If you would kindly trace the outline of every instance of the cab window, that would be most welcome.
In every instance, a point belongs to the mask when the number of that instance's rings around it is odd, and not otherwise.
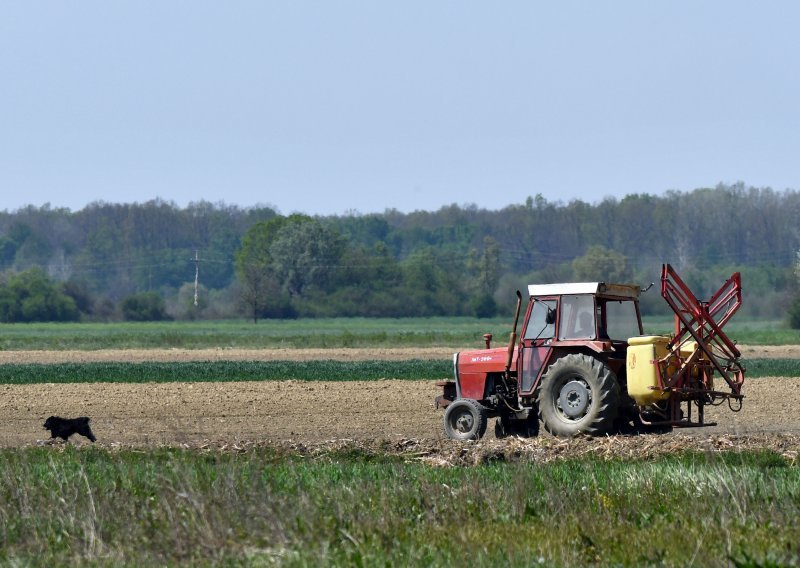
[[[533,306],[529,322],[525,332],[524,339],[532,340],[553,338],[555,334],[555,312],[557,304],[555,300],[535,300]],[[548,319],[548,313],[552,314]]]
[[[632,301],[608,301],[605,306],[606,312],[606,317],[609,337],[614,340],[626,341],[631,337],[637,336],[641,334],[635,303]]]
[[[595,313],[595,307],[594,296],[589,295],[562,296],[561,315],[559,325],[559,339],[596,339]]]

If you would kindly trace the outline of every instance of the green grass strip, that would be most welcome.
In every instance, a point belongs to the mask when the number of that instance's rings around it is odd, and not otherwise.
[[[482,319],[466,317],[399,318],[331,318],[284,320],[261,320],[256,324],[243,320],[223,320],[184,322],[51,323],[0,324],[0,350],[80,350],[154,348],[308,348],[446,346],[455,349],[482,348],[484,332],[494,334],[496,347],[505,345],[513,324],[511,314],[505,317]],[[787,329],[785,322],[774,320],[755,320],[736,317],[724,328],[729,336],[743,345],[791,345],[800,343],[800,330]],[[670,317],[647,317],[644,322],[646,334],[671,333],[675,326]]]
[[[769,376],[800,377],[800,360],[794,359],[748,359],[744,361],[744,366],[746,370],[745,375],[746,378],[755,378]]]
[[[510,318],[487,320],[472,318],[331,318],[325,319],[281,320],[261,320],[256,324],[242,320],[186,322],[161,322],[0,324],[0,350],[79,350],[153,348],[309,348],[445,346],[464,348],[479,348],[483,346],[483,333],[492,333],[498,338],[507,338],[511,327]]]
[[[452,375],[452,362],[439,360],[373,361],[318,361],[305,361],[231,362],[227,361],[205,362],[88,363],[34,364],[0,365],[0,384],[81,383],[93,382],[112,383],[177,382],[182,381],[197,382],[266,381],[275,380],[334,381],[375,380],[386,378],[409,380],[441,379]]]
[[[452,377],[452,362],[448,360],[414,360],[399,361],[334,361],[324,360],[302,361],[272,361],[156,362],[134,363],[113,362],[93,363],[23,364],[0,365],[0,384],[82,383],[209,382],[295,380],[306,381],[343,381],[391,379],[410,380],[436,380]],[[769,376],[800,377],[800,360],[786,359],[753,359],[746,362],[746,380]]]

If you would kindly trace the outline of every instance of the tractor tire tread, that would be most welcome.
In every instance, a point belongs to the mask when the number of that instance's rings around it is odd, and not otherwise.
[[[444,427],[445,433],[449,439],[464,441],[471,440],[477,440],[483,437],[486,431],[488,423],[488,409],[474,399],[463,398],[453,401],[446,409],[444,417]],[[473,415],[474,426],[469,433],[463,433],[456,430],[451,423],[451,414],[461,406],[467,406]]]
[[[603,435],[612,430],[617,414],[620,397],[620,389],[616,376],[606,364],[591,356],[583,354],[568,354],[552,364],[543,377],[538,397],[539,418],[547,431],[555,436],[568,437],[583,433],[593,436]],[[574,424],[569,424],[557,418],[554,406],[552,389],[564,373],[581,375],[591,387],[593,400],[587,414]],[[583,425],[579,423],[589,418]]]

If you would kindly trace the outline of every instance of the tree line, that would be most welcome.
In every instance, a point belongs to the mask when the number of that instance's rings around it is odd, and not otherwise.
[[[736,269],[743,273],[746,314],[774,318],[787,314],[797,293],[797,279],[793,271],[800,242],[800,193],[734,184],[661,195],[636,194],[589,203],[583,201],[551,202],[538,195],[496,211],[454,204],[437,210],[325,216],[283,215],[267,206],[247,207],[199,202],[183,207],[161,200],[130,204],[94,203],[78,211],[41,206],[0,212],[0,321],[35,321],[248,317],[256,321],[264,317],[491,315],[510,312],[515,290],[533,282],[600,280],[647,284],[658,279],[661,263],[670,262],[701,297],[708,296]],[[656,289],[642,296],[645,313],[659,313],[666,309]]]

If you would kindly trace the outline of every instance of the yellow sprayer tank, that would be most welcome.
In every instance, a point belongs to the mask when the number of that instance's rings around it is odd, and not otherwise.
[[[639,406],[646,406],[667,398],[670,394],[649,388],[659,386],[657,361],[664,358],[668,354],[667,345],[671,338],[663,336],[641,336],[628,339],[629,346],[627,352],[627,385],[628,393]]]

